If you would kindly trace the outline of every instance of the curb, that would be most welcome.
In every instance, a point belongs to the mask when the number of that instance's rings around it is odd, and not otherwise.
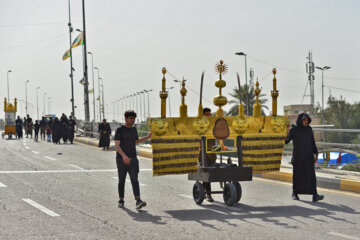
[[[360,181],[352,180],[348,179],[332,178],[317,176],[317,187],[353,192],[360,193]],[[288,172],[270,172],[268,173],[256,174],[257,177],[274,180],[286,182],[292,182],[292,173]],[[80,138],[75,138],[74,141],[77,142],[96,147],[98,146],[98,141],[82,139]],[[139,156],[148,158],[152,158],[152,152],[144,150],[136,150]],[[110,146],[109,149],[115,151],[115,146]]]

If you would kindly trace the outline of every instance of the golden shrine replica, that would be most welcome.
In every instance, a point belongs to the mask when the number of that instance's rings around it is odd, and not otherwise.
[[[204,135],[207,139],[217,139],[222,147],[223,138],[214,136],[215,132],[225,133],[225,138],[234,140],[235,142],[238,136],[242,136],[241,144],[243,165],[252,167],[253,173],[261,173],[273,171],[278,171],[280,167],[283,150],[287,121],[286,117],[277,115],[277,98],[279,93],[276,87],[276,68],[273,69],[273,90],[271,91],[272,101],[272,116],[261,116],[261,105],[259,101],[260,90],[258,80],[255,88],[256,102],[253,106],[253,116],[246,116],[244,113],[244,107],[240,100],[237,116],[224,116],[224,110],[221,108],[226,105],[227,101],[226,97],[222,95],[222,89],[227,85],[222,76],[227,72],[227,67],[222,60],[216,64],[216,70],[219,74],[219,80],[215,81],[215,85],[219,90],[219,95],[213,98],[213,102],[218,108],[216,112],[216,116],[208,117],[203,117],[203,107],[201,102],[202,94],[202,84],[201,82],[200,101],[198,108],[198,116],[194,117],[188,117],[187,112],[187,106],[185,103],[185,98],[187,91],[185,87],[185,81],[182,82],[182,88],[180,91],[182,98],[182,102],[180,106],[180,116],[170,118],[166,117],[166,99],[168,95],[165,76],[166,72],[166,68],[162,68],[162,90],[160,91],[161,105],[161,118],[151,118],[150,123],[152,133],[153,169],[153,175],[159,175],[193,173],[197,171],[199,163],[199,150],[201,139]],[[223,153],[223,150],[213,149],[207,149],[205,153]],[[220,128],[214,128],[218,119],[223,119]],[[231,147],[225,152],[236,152]],[[240,83],[238,79],[238,84],[240,89]]]
[[[5,97],[4,102],[5,121],[5,130],[4,134],[9,136],[7,137],[10,139],[11,139],[13,134],[15,137],[16,133],[16,126],[15,122],[17,107],[17,100],[15,97],[14,104],[14,105],[6,101],[8,100]]]

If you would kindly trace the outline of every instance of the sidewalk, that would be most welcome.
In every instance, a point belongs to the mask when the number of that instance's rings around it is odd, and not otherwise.
[[[355,192],[360,193],[360,172],[347,171],[343,170],[329,169],[316,168],[317,184],[318,187],[347,191]],[[279,172],[275,172],[258,174],[254,174],[254,177],[260,177],[268,179],[283,181],[288,182],[292,182],[292,165],[288,162],[290,162],[290,158],[285,156],[282,161],[281,167]],[[87,137],[76,137],[73,141],[97,147],[98,145],[98,139]],[[150,146],[137,146],[138,155],[143,157],[152,158],[152,152]],[[110,146],[110,150],[115,151],[114,141],[111,141]]]

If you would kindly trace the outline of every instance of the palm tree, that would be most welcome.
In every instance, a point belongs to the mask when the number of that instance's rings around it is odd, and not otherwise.
[[[246,113],[246,94],[248,91],[249,107],[249,112],[248,116],[253,115],[253,106],[256,102],[256,96],[254,92],[254,85],[248,85],[244,84],[243,86],[240,86],[241,94],[241,101],[244,106],[245,110],[245,115]],[[230,109],[227,113],[227,115],[233,116],[238,115],[239,97],[239,89],[235,87],[230,95],[230,96],[234,99],[229,101],[229,104],[233,104],[232,105]],[[259,103],[261,104],[262,110],[262,115],[265,115],[263,108],[268,109],[267,105],[263,105],[269,100],[265,98],[266,94],[260,94],[259,97]]]

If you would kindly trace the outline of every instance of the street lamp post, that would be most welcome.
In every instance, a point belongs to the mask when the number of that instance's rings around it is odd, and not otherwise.
[[[148,108],[148,117],[152,116],[150,114],[150,108],[149,93],[153,90],[151,89],[149,90],[144,90],[147,94]]]
[[[141,92],[137,92],[138,97],[139,95],[140,101],[139,105],[140,109],[139,114],[139,118],[138,118],[141,124],[142,118],[141,120],[142,116],[142,107],[141,96]]]
[[[46,110],[45,99],[46,94],[47,95],[46,91],[43,95],[43,115],[45,115]]]
[[[25,83],[25,90],[26,104],[26,116],[28,113],[28,108],[27,93],[27,83],[31,80],[26,80]]]
[[[37,110],[37,119],[39,119],[39,113],[38,98],[38,91],[40,88],[41,87],[37,87],[36,92],[36,96]]]
[[[249,93],[247,78],[247,63],[246,56],[248,56],[244,53],[242,52],[239,52],[235,53],[235,55],[244,56],[245,58],[245,77],[247,90],[246,95],[246,115],[250,114],[249,113],[249,101],[248,94],[249,96],[248,91]]]
[[[92,52],[88,52],[88,54],[90,54],[92,58],[92,77],[93,93],[93,105],[94,111],[93,109],[94,113],[94,122],[96,121],[95,110],[95,91],[94,76],[94,67],[93,62],[94,64],[93,59],[93,54]]]
[[[146,122],[146,118],[145,114],[146,110],[145,103],[145,90],[141,91],[141,94],[144,94],[143,99],[143,121]]]
[[[73,58],[72,51],[72,33],[73,29],[71,23],[71,17],[70,4],[70,0],[68,0],[69,16],[69,22],[68,24],[69,28],[69,32],[70,54],[70,66],[71,70],[70,72],[71,84],[71,96],[72,112],[72,116],[75,117],[74,99],[74,95],[73,78],[73,74],[74,68],[73,70],[72,56]],[[45,107],[43,108],[45,109]],[[45,110],[43,111],[45,112]]]
[[[51,113],[50,108],[50,103],[51,97],[48,97],[48,109],[49,115]]]
[[[99,122],[101,122],[101,105],[100,90],[100,75],[99,73],[100,71],[98,67],[94,67],[94,69],[97,69],[98,73],[98,93],[99,109]]]
[[[85,114],[85,121],[90,121],[89,106],[88,84],[88,76],[87,57],[87,47],[86,37],[85,10],[85,5],[84,0],[82,0],[82,4],[83,20],[83,38],[84,56],[84,78],[85,82],[84,87],[84,96]]]
[[[7,72],[7,89],[8,101],[10,101],[9,92],[9,73],[13,71],[9,70]]]
[[[169,108],[169,114],[171,118],[171,109],[170,96],[170,91],[168,96]],[[168,91],[174,88],[175,87],[169,87],[171,88],[167,88],[167,92]]]
[[[318,69],[322,71],[322,125],[324,125],[324,71],[329,69],[332,67],[328,66],[323,66],[325,67],[315,67]]]
[[[105,107],[104,92],[104,83],[102,78],[100,77],[99,79],[101,80],[102,94],[102,112],[105,119]]]

